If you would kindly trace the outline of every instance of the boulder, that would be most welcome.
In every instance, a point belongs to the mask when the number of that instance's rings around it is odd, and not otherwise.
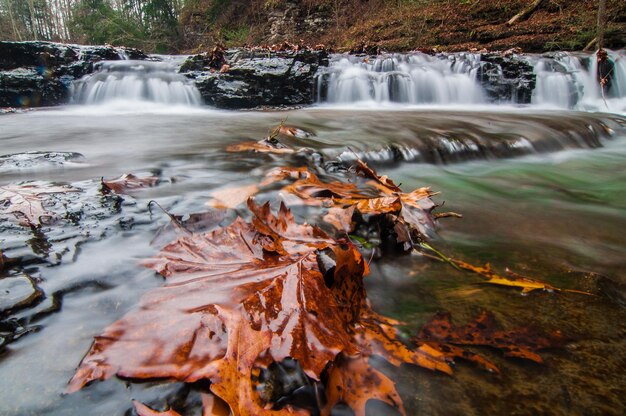
[[[319,66],[328,66],[328,54],[324,51],[305,50],[272,52],[265,50],[230,50],[226,55],[228,67],[225,73],[206,67],[206,59],[201,56],[190,57],[182,67],[185,75],[194,80],[206,104],[226,109],[251,108],[265,106],[277,107],[306,105],[314,103],[314,80]]]
[[[533,66],[517,54],[488,53],[481,55],[481,63],[478,75],[478,79],[481,83],[490,101],[497,102],[512,102],[520,104],[528,104],[531,102],[532,94],[536,84],[536,76],[533,69]]]

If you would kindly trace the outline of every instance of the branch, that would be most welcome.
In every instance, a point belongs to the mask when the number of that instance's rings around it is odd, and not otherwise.
[[[525,20],[531,16],[534,12],[541,4],[544,0],[534,0],[533,3],[510,19],[506,24],[509,26],[513,25],[515,23],[519,20]]]

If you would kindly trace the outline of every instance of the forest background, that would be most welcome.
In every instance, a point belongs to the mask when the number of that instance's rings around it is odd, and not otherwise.
[[[172,53],[199,52],[219,43],[225,46],[266,45],[285,41],[313,46],[319,44],[338,50],[404,51],[421,48],[453,51],[479,49],[501,50],[516,47],[528,52],[584,49],[596,36],[598,2],[586,0],[543,0],[530,17],[511,25],[506,22],[537,0],[208,0],[0,0],[0,40],[41,40],[85,44],[108,44],[139,48],[152,53]],[[606,0],[605,47],[622,49],[626,44],[626,0]]]

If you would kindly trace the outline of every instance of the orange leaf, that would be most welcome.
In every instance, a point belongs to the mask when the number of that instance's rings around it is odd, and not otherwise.
[[[155,186],[158,183],[159,179],[155,176],[138,177],[132,174],[124,174],[118,178],[110,180],[102,180],[102,188],[104,193],[110,192],[114,192],[117,194],[124,194],[138,189]]]
[[[508,331],[497,330],[497,326],[494,316],[489,312],[483,310],[476,319],[463,326],[456,326],[452,324],[450,313],[438,313],[428,323],[423,326],[415,339],[418,343],[431,346],[439,350],[449,358],[457,357],[473,361],[491,371],[498,371],[496,367],[487,360],[470,352],[466,352],[448,344],[458,345],[487,346],[502,350],[505,356],[523,358],[540,363],[544,360],[535,352],[539,350],[562,346],[565,342],[565,338],[558,332],[547,334],[543,334],[528,328],[520,328]]]

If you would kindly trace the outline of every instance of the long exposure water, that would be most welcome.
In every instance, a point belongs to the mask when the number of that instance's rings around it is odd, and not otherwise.
[[[402,331],[408,338],[437,311],[450,311],[457,323],[465,323],[483,309],[491,310],[505,329],[531,325],[547,330],[559,330],[572,340],[565,348],[541,352],[546,364],[504,358],[500,352],[480,349],[503,370],[501,375],[489,374],[465,362],[459,362],[452,377],[408,366],[397,368],[380,363],[381,369],[395,380],[409,414],[446,415],[496,414],[621,415],[626,412],[624,379],[626,303],[626,118],[619,114],[509,107],[396,107],[355,109],[320,107],[278,112],[228,112],[204,108],[129,102],[112,105],[72,106],[0,116],[0,142],[3,156],[35,151],[80,153],[59,157],[28,155],[0,159],[0,185],[32,180],[68,183],[86,190],[85,196],[64,202],[83,217],[58,229],[45,225],[39,233],[1,221],[0,247],[7,257],[28,256],[44,260],[4,274],[2,280],[28,274],[46,296],[40,302],[2,317],[2,328],[19,323],[24,334],[0,351],[0,415],[100,415],[131,414],[131,399],[161,404],[181,395],[182,385],[168,382],[132,383],[117,379],[97,382],[74,394],[63,395],[66,384],[97,333],[135,307],[141,295],[162,284],[162,279],[138,263],[159,250],[159,229],[168,223],[167,215],[147,208],[152,199],[171,212],[182,215],[206,211],[211,191],[258,183],[270,167],[299,163],[297,157],[225,152],[227,145],[262,138],[281,121],[312,133],[308,138],[280,138],[287,146],[313,148],[329,160],[337,158],[348,164],[358,155],[407,190],[430,185],[447,210],[462,213],[465,218],[440,220],[439,236],[431,243],[450,256],[481,264],[489,262],[498,271],[510,269],[560,287],[588,291],[597,296],[568,293],[534,292],[524,296],[516,289],[485,285],[480,278],[415,254],[373,261],[366,285],[375,310],[403,321]],[[113,207],[106,205],[97,191],[101,177],[113,178],[127,172],[159,175],[160,185],[136,192]],[[294,207],[298,220],[308,220],[307,209]],[[277,197],[275,188],[259,195],[260,199]],[[370,414],[395,414],[374,405]]]

